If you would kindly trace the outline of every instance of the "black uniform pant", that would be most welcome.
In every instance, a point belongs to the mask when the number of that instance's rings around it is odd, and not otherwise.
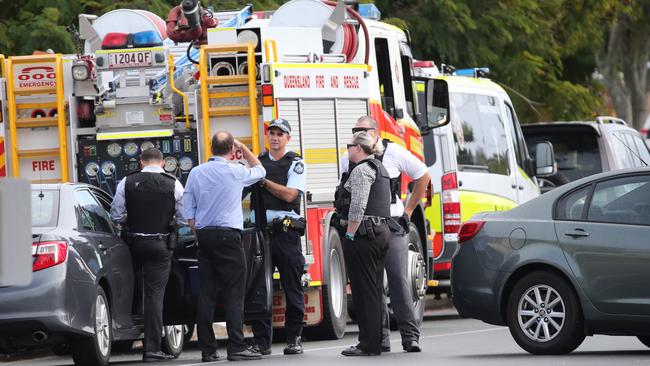
[[[370,238],[366,236],[356,236],[354,240],[344,240],[344,255],[352,292],[352,298],[359,325],[358,348],[369,353],[381,353],[383,308],[382,303],[384,264],[390,235],[387,225],[375,228],[375,238]]]
[[[285,294],[286,303],[285,318],[285,331],[288,341],[291,341],[302,334],[303,323],[304,319],[304,293],[301,282],[305,261],[301,249],[300,236],[296,230],[288,230],[287,232],[281,231],[273,233],[271,237],[272,259],[279,272],[281,284]],[[258,345],[263,348],[268,348],[271,346],[273,333],[272,322],[272,318],[259,320],[251,322],[255,340]]]
[[[218,348],[213,328],[214,315],[218,291],[223,297],[228,337],[228,353],[240,352],[247,348],[243,341],[243,320],[246,274],[246,261],[240,232],[233,230],[197,230],[198,250],[199,292],[197,315],[197,330],[199,347],[203,353],[212,353]]]
[[[144,323],[145,327],[144,352],[158,352],[161,350],[162,320],[163,302],[165,289],[170,275],[172,253],[167,247],[166,240],[161,240],[157,237],[136,237],[132,240],[131,249],[137,274],[141,274],[144,284]],[[139,290],[135,296],[141,296]],[[139,281],[138,277],[135,281]]]

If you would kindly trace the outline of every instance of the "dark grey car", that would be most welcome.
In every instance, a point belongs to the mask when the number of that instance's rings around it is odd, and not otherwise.
[[[478,214],[464,224],[459,235],[459,246],[453,258],[452,273],[453,301],[461,316],[476,318],[491,324],[508,326],[515,341],[526,351],[537,354],[558,354],[570,352],[579,346],[587,335],[599,334],[636,336],[650,348],[650,168],[643,168],[597,174],[565,185],[509,211]]]
[[[55,351],[70,351],[77,365],[107,365],[112,347],[129,348],[133,341],[142,337],[143,329],[142,302],[134,298],[134,274],[129,248],[121,239],[117,228],[111,222],[108,213],[111,197],[96,187],[84,184],[32,185],[33,279],[29,286],[0,288],[0,353],[10,353],[30,349],[54,347]],[[197,298],[196,273],[197,269],[196,242],[192,235],[182,238],[172,260],[172,271],[165,295],[163,349],[167,353],[179,355],[183,346],[183,328],[194,323]],[[248,276],[245,309],[246,320],[269,316],[271,309],[271,268],[266,258],[270,257],[268,242],[261,231],[255,226],[244,229],[242,240],[247,257]],[[223,319],[222,311],[216,311],[215,322]]]

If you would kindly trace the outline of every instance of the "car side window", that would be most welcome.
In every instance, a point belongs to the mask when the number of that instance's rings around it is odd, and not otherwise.
[[[558,202],[556,209],[556,218],[559,220],[566,220],[571,221],[578,220],[582,220],[585,205],[592,186],[587,186],[562,197]]]
[[[615,179],[602,182],[596,185],[588,211],[587,220],[596,222],[629,224],[642,225],[650,225],[650,175],[643,175],[639,176],[633,176]]]
[[[519,167],[523,167],[528,155],[525,142],[524,143],[523,134],[520,127],[513,107],[508,103],[504,102],[506,109],[506,118],[507,120],[506,125],[511,137],[515,151],[516,159],[517,163]]]
[[[74,192],[74,198],[78,205],[77,213],[79,225],[84,229],[97,232],[114,233],[111,225],[109,216],[105,209],[102,207],[88,190],[82,189],[84,190],[78,190]]]

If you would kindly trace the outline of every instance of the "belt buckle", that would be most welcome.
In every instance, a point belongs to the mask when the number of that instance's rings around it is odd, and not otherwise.
[[[379,217],[374,216],[370,217],[371,222],[376,226],[380,226],[381,224],[381,218]]]

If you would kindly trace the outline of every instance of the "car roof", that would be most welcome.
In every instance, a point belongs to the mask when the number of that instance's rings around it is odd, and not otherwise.
[[[96,189],[100,189],[100,188],[84,183],[75,183],[71,182],[63,183],[51,183],[41,184],[32,182],[31,187],[32,190],[70,190],[77,188],[92,187]]]
[[[558,127],[563,128],[570,128],[576,126],[592,128],[600,137],[604,131],[623,130],[637,132],[636,130],[626,124],[624,124],[622,120],[616,119],[612,120],[611,117],[598,117],[598,121],[564,121],[544,122],[528,124],[522,124],[522,131],[527,130],[531,132],[535,130],[544,130],[548,128]]]

